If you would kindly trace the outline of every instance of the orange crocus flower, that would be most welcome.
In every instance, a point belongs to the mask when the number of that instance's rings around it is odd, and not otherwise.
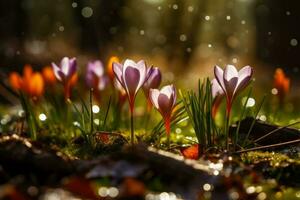
[[[42,75],[45,82],[46,83],[49,85],[54,85],[56,82],[56,78],[53,70],[52,67],[48,66],[47,66],[43,68],[42,71]]]
[[[114,62],[118,63],[120,62],[119,58],[115,56],[111,56],[109,59],[108,63],[107,64],[107,72],[109,76],[109,77],[113,83],[113,81],[115,76],[113,70],[113,64]]]
[[[277,68],[274,75],[274,86],[277,90],[278,91],[278,95],[280,103],[284,103],[283,102],[285,98],[290,89],[290,79],[286,76],[284,72],[281,68]]]
[[[23,92],[27,95],[32,98],[38,98],[43,94],[44,90],[44,81],[42,76],[41,73],[37,72],[33,72],[32,67],[29,65],[25,65],[23,69],[23,76],[21,77],[18,73],[14,72],[10,73],[9,79],[11,86],[14,90]]]

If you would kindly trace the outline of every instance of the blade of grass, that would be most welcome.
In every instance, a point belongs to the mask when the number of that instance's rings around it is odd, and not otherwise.
[[[239,132],[242,119],[244,116],[245,112],[247,108],[246,107],[248,101],[252,93],[252,87],[250,87],[249,92],[248,92],[246,100],[243,105],[241,115],[240,113],[238,125],[235,133],[234,142],[234,148],[235,150],[236,146],[238,139]]]
[[[106,127],[106,123],[107,119],[111,104],[111,96],[110,96],[107,108],[104,119],[103,125],[103,129],[104,131]]]
[[[266,95],[264,95],[263,98],[260,103],[256,112],[254,116],[254,118],[247,133],[246,137],[243,142],[243,145],[241,146],[245,146],[245,144],[249,137],[254,125],[258,115],[261,109],[266,97]]]

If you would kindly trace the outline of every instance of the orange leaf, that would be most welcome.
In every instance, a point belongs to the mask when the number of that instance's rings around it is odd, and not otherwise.
[[[200,145],[196,144],[191,146],[190,147],[184,148],[180,150],[182,154],[185,158],[197,160],[196,159],[200,158],[199,157],[199,146]]]
[[[92,184],[90,181],[84,178],[78,177],[72,177],[67,180],[65,184],[65,188],[73,193],[78,195],[84,198],[91,199],[99,199],[99,198],[96,194]]]

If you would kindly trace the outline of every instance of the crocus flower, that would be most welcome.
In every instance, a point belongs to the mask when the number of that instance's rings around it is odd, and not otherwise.
[[[69,59],[68,57],[64,57],[61,61],[60,65],[58,66],[54,63],[52,63],[52,66],[54,71],[55,77],[56,75],[57,80],[61,81],[64,86],[64,90],[65,98],[68,99],[70,98],[71,89],[75,84],[77,81],[77,75],[76,71],[77,69],[77,65],[76,58],[73,58]]]
[[[17,72],[12,72],[9,77],[9,80],[12,88],[19,92],[23,92],[24,93],[34,100],[36,100],[40,97],[41,97],[44,91],[44,81],[41,74],[38,72],[33,72],[32,67],[29,65],[25,65],[23,70],[23,74],[22,78]]]
[[[125,90],[127,94],[130,106],[130,108],[133,112],[134,103],[136,95],[138,91],[143,85],[146,80],[147,76],[147,68],[145,62],[142,60],[138,62],[137,63],[131,60],[127,59],[124,63],[123,65],[119,63],[113,63],[113,70],[116,77],[119,82]]]
[[[46,84],[50,85],[54,85],[56,82],[56,78],[52,67],[48,66],[47,66],[43,68],[42,71],[42,75],[44,80]]]
[[[147,81],[144,83],[143,88],[144,93],[147,99],[148,105],[148,111],[150,110],[152,105],[150,100],[149,97],[149,90],[152,88],[158,88],[161,82],[162,77],[161,74],[160,70],[156,67],[152,68],[149,68],[147,73],[148,75]]]
[[[277,68],[274,75],[274,88],[276,88],[278,92],[278,95],[280,104],[282,104],[284,101],[285,97],[289,91],[290,87],[290,79],[286,76],[284,72],[281,68]]]
[[[215,79],[214,78],[211,82],[212,98],[213,98],[212,107],[212,118],[215,118],[216,115],[220,105],[224,96],[224,93],[217,80]]]
[[[215,66],[214,71],[215,77],[219,85],[222,89],[226,97],[226,123],[225,127],[226,141],[226,147],[228,151],[229,149],[229,138],[228,138],[230,115],[233,102],[234,99],[240,91],[246,87],[249,83],[251,79],[253,71],[251,67],[247,66],[243,67],[239,72],[233,65],[226,65],[224,72],[219,66]]]
[[[216,79],[223,91],[226,97],[227,105],[227,114],[231,114],[230,113],[233,101],[237,94],[249,84],[252,76],[253,71],[251,67],[250,66],[246,66],[244,67],[239,71],[238,72],[234,65],[226,65],[224,72],[219,66],[215,66],[214,70],[215,76]]]
[[[100,91],[104,90],[108,82],[108,79],[104,73],[104,68],[101,61],[97,60],[95,61],[89,62],[87,66],[86,78],[86,82],[89,87],[95,89],[94,92],[95,95],[99,102],[100,100]]]
[[[161,90],[155,89],[150,89],[149,93],[150,99],[155,108],[159,111],[163,118],[165,123],[165,127],[168,140],[168,146],[169,144],[170,129],[171,115],[176,103],[176,90],[174,86],[172,85],[166,85],[168,86],[164,86]]]
[[[99,90],[103,90],[107,84],[108,82],[108,80],[104,73],[104,68],[101,61],[97,60],[98,61],[89,62],[87,66],[86,79],[86,81],[89,87],[94,88]]]
[[[130,107],[131,115],[131,140],[132,146],[134,143],[134,139],[133,120],[134,104],[136,95],[138,91],[142,86],[146,80],[147,76],[147,68],[145,62],[142,60],[138,62],[137,63],[131,60],[127,59],[125,61],[123,65],[119,63],[114,62],[113,65],[113,70],[116,77],[119,82],[125,90],[127,95]]]

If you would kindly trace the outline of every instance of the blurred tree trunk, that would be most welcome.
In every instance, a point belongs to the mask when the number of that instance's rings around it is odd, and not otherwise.
[[[121,10],[125,2],[121,0],[108,1],[104,0],[99,0],[91,6],[82,2],[83,1],[78,1],[78,7],[75,15],[78,22],[81,30],[80,39],[80,46],[82,50],[94,53],[97,52],[97,57],[99,54],[102,59],[108,56],[107,54],[109,54],[108,49],[111,49],[111,45],[116,36],[120,34],[114,32],[114,30],[119,30],[122,24]],[[93,10],[93,15],[87,19],[82,16],[82,9],[86,6],[90,6]]]
[[[8,71],[12,69],[11,67],[21,66],[23,62],[24,58],[22,56],[22,44],[27,33],[27,16],[23,8],[23,1],[15,0],[8,1],[0,1],[0,22],[1,26],[0,37],[0,66],[1,64],[0,71]]]
[[[299,14],[300,1],[294,0],[289,1],[275,0],[270,1],[258,1],[256,4],[256,19],[257,29],[256,27],[257,39],[256,43],[257,47],[257,55],[259,59],[270,64],[275,67],[284,67],[291,72],[294,67],[300,66],[300,62],[298,58],[300,50],[300,33],[299,28],[300,12]],[[292,40],[294,41],[294,45],[292,45]]]

